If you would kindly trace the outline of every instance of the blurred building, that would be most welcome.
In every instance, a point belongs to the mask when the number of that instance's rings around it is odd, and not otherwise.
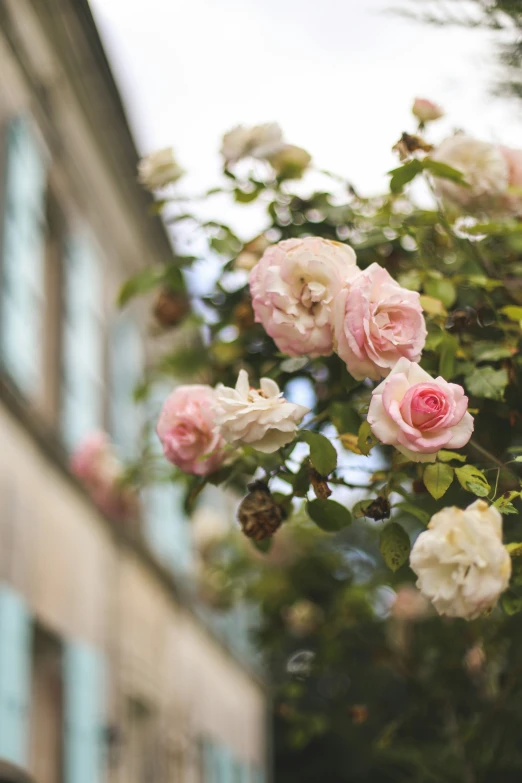
[[[67,469],[69,453],[88,432],[105,427],[126,455],[133,453],[141,419],[131,393],[142,373],[145,351],[146,318],[138,309],[118,313],[113,306],[122,281],[145,264],[161,263],[172,254],[162,222],[148,215],[149,198],[136,183],[137,156],[119,96],[86,0],[0,0],[0,174],[0,441],[0,761],[28,770],[37,783],[256,783],[266,778],[266,693],[247,640],[248,613],[240,607],[219,615],[198,607],[188,586],[192,555],[190,526],[170,485],[149,491],[141,533],[114,526],[98,512]]]

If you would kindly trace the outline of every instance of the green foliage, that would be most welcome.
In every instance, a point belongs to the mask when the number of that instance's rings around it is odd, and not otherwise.
[[[384,561],[388,567],[394,572],[407,562],[411,547],[409,536],[402,526],[395,521],[386,525],[381,532],[379,548]]]
[[[424,484],[434,499],[439,500],[446,492],[452,483],[454,476],[454,469],[450,466],[442,462],[436,462],[426,466],[423,473],[423,478]]]
[[[466,385],[469,392],[475,396],[495,400],[502,400],[504,396],[504,391],[508,381],[508,376],[505,369],[496,370],[488,365],[484,367],[477,367],[466,379]]]
[[[456,468],[455,473],[459,482],[464,489],[479,497],[486,497],[491,490],[491,488],[483,472],[472,465],[464,465],[466,466]]]
[[[337,467],[337,453],[334,446],[324,435],[307,430],[301,432],[301,437],[310,447],[310,460],[313,467],[323,476],[327,476]]]
[[[328,499],[315,499],[307,503],[307,511],[311,519],[316,523],[319,528],[328,532],[336,532],[351,524],[352,519],[350,511],[345,507],[336,501]]]

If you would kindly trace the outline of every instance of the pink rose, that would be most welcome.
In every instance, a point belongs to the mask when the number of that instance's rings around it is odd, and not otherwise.
[[[427,99],[419,98],[415,98],[412,108],[412,114],[422,123],[424,123],[438,119],[444,115],[443,109],[435,103]]]
[[[302,239],[291,239],[282,241],[268,248],[250,275],[250,287],[256,319],[273,339],[280,351],[290,356],[308,355],[313,357],[330,355],[333,350],[332,318],[334,298],[350,279],[359,274],[354,251],[344,244],[315,237],[307,237]]]
[[[447,382],[441,377],[433,379],[417,364],[405,358],[401,358],[384,381],[373,391],[368,414],[368,421],[374,434],[382,443],[393,446],[414,462],[435,461],[437,452],[443,448],[461,448],[468,442],[473,431],[473,418],[467,411],[468,400],[461,386]]]
[[[102,432],[93,432],[83,441],[71,457],[70,464],[71,471],[83,484],[95,504],[103,514],[113,520],[120,521],[136,516],[138,508],[138,500],[132,489],[124,484],[124,470],[106,433]]]
[[[184,472],[196,475],[206,475],[215,471],[224,461],[224,442],[220,434],[216,432],[214,416],[215,392],[209,385],[185,385],[176,387],[164,403],[157,425],[157,432],[163,447],[165,457]]]
[[[335,304],[334,329],[338,355],[345,361],[348,370],[355,379],[361,380],[367,377],[376,380],[386,376],[399,359],[404,356],[412,361],[419,361],[427,333],[418,293],[402,288],[385,269],[374,263],[338,294]]]

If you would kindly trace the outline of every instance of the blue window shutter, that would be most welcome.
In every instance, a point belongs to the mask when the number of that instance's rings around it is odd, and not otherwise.
[[[23,598],[7,586],[0,586],[0,757],[18,765],[24,765],[27,760],[28,733],[31,669],[32,631],[31,618]]]
[[[111,326],[110,341],[110,431],[113,440],[120,449],[124,458],[136,457],[140,431],[140,411],[133,398],[134,392],[142,376],[143,370],[143,346],[138,325],[132,317],[126,314],[120,314]]]
[[[101,279],[99,262],[91,242],[84,233],[69,238],[66,244],[64,263],[64,293],[62,396],[62,432],[65,444],[70,449],[74,449],[87,434],[101,427],[103,419],[103,352]]]
[[[204,738],[202,741],[202,777],[203,783],[220,783],[217,774],[217,767],[216,748],[214,744],[211,740]]]
[[[190,566],[192,555],[192,545],[190,524],[183,509],[183,489],[181,483],[165,482],[149,488],[145,492],[144,497],[145,519],[145,531],[148,543],[151,549],[161,562],[174,571],[185,573]],[[156,423],[163,402],[170,392],[170,388],[158,387],[152,397],[150,410],[151,420]],[[152,449],[158,456],[162,455],[162,447],[154,430],[151,434],[152,442]]]
[[[103,780],[104,718],[104,662],[102,654],[97,650],[84,643],[73,641],[66,644],[64,664],[65,696],[65,783],[99,783]]]
[[[1,350],[3,363],[7,371],[24,394],[30,395],[36,390],[39,382],[39,361],[41,354],[45,252],[46,157],[28,119],[23,117],[12,119],[7,128],[7,140],[5,181],[5,212],[3,217],[2,258]]]

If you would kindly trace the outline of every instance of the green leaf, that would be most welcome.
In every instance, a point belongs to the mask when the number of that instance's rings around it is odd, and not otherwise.
[[[405,513],[410,515],[414,517],[420,521],[423,525],[427,525],[430,519],[430,514],[423,509],[413,504],[413,503],[402,502],[395,507],[398,508]]]
[[[452,378],[455,373],[455,358],[459,345],[458,340],[452,335],[446,333],[443,338],[440,344],[439,372],[442,377],[446,379]]]
[[[390,185],[390,189],[392,193],[400,193],[406,184],[413,180],[423,169],[422,163],[417,159],[413,159],[402,166],[388,172],[391,176]]]
[[[425,282],[424,287],[426,294],[440,300],[446,308],[450,308],[455,302],[457,295],[455,287],[451,281],[445,278],[439,279],[430,279]]]
[[[336,532],[350,525],[352,520],[351,513],[347,508],[336,501],[329,499],[325,500],[321,499],[315,499],[307,503],[307,513],[319,528],[328,532]]]
[[[269,538],[258,541],[251,539],[250,540],[253,546],[260,552],[266,555],[270,550],[272,546],[273,542],[273,538]]]
[[[423,475],[423,480],[426,487],[434,499],[438,500],[443,496],[452,483],[454,476],[454,469],[450,466],[444,463],[436,462],[425,467]]]
[[[434,176],[447,179],[465,187],[469,187],[469,185],[465,179],[463,173],[445,163],[428,158],[425,158],[423,162],[423,167],[431,172]]]
[[[517,462],[522,462],[522,455],[518,455],[520,456],[515,457],[514,461]]]
[[[156,287],[162,282],[165,272],[165,267],[147,267],[137,273],[126,281],[122,287],[119,293],[117,302],[119,307],[123,307],[134,297],[141,294],[147,293]]]
[[[328,438],[321,434],[313,432],[309,430],[305,430],[301,432],[301,439],[305,441],[310,447],[310,460],[312,465],[319,474],[326,477],[337,467],[337,451]]]
[[[398,570],[408,559],[411,547],[409,536],[402,526],[397,523],[393,522],[384,527],[381,533],[379,546],[381,554],[387,566],[394,572]]]
[[[258,196],[260,192],[260,188],[256,187],[251,190],[243,190],[239,188],[234,188],[234,198],[236,202],[245,204],[250,203],[255,200]]]
[[[466,379],[466,386],[469,392],[474,396],[501,401],[503,400],[505,388],[508,382],[507,370],[503,369],[496,370],[490,366],[476,368]]]
[[[489,484],[483,472],[474,466],[472,465],[467,465],[454,469],[459,482],[464,489],[480,497],[486,497],[489,493],[491,489]]]
[[[358,437],[358,445],[362,454],[367,456],[371,450],[379,441],[374,436],[371,430],[370,424],[366,421],[364,421],[359,428]]]
[[[455,460],[461,462],[466,462],[467,456],[463,455],[456,452],[444,450],[440,450],[437,454],[437,459],[441,462],[450,462],[451,460]]]
[[[509,305],[501,308],[500,312],[504,314],[509,319],[513,321],[520,322],[522,321],[522,306],[515,306]]]
[[[490,341],[478,341],[473,344],[472,349],[473,358],[478,362],[485,361],[497,361],[506,358],[510,358],[513,354],[514,351],[510,347]]]
[[[504,515],[518,513],[516,508],[511,501],[516,498],[521,496],[519,491],[506,491],[495,501],[493,505]]]
[[[516,614],[522,610],[522,596],[517,596],[513,591],[509,590],[503,594],[501,598],[501,605],[504,611],[507,615],[511,616]]]

